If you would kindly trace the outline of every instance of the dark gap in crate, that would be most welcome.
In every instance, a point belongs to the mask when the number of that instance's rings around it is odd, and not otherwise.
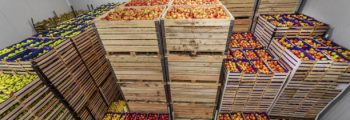
[[[251,17],[247,16],[238,16],[240,17],[235,17],[235,19],[249,19]]]
[[[176,54],[187,55],[191,56],[204,55],[224,55],[224,52],[201,52],[187,51],[169,51],[169,54]]]

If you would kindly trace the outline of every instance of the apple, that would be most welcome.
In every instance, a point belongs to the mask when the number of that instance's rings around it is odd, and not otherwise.
[[[347,60],[341,56],[336,52],[328,49],[322,49],[324,50],[320,50],[327,55],[333,60],[339,62],[346,62]]]
[[[161,13],[162,13],[163,9],[162,7],[142,7],[140,8],[124,8],[115,10],[111,12],[105,17],[103,18],[104,20],[113,21],[130,20],[152,20],[160,17]]]
[[[24,75],[18,74],[4,74],[0,73],[0,103],[1,103],[9,98],[14,93],[21,89],[33,81],[39,77],[37,75],[27,74],[22,74]]]
[[[232,34],[231,39],[236,40],[238,40],[245,39],[245,35],[244,37],[241,33],[233,33],[233,36]]]
[[[135,120],[146,120],[147,114],[143,113],[139,113],[136,118]]]
[[[248,60],[255,60],[259,59],[259,58],[253,50],[245,50],[244,52]]]
[[[255,50],[255,51],[261,59],[268,60],[269,60],[273,59],[272,55],[270,55],[266,50],[260,49],[262,50]]]
[[[234,49],[236,50],[233,50],[233,58],[236,59],[244,59],[245,58],[243,54],[243,52],[238,49]]]
[[[330,48],[340,48],[340,46],[339,46],[335,43],[330,40],[328,40],[321,38],[316,38],[316,41],[320,42],[320,43],[325,45],[326,46]]]
[[[237,112],[232,114],[231,113],[232,119],[233,120],[244,120],[241,114]]]
[[[244,116],[245,120],[257,120],[254,114],[252,113],[244,113]]]
[[[301,48],[305,48],[308,47],[304,42],[298,39],[289,39],[290,42]]]
[[[350,50],[343,48],[339,48],[335,50],[340,53],[344,56],[349,59],[350,57]]]
[[[267,115],[263,113],[255,113],[255,115],[257,119],[258,120],[269,120]]]
[[[221,113],[219,116],[219,120],[231,120],[230,115],[227,113]]]
[[[278,43],[281,43],[279,44],[287,48],[292,48],[293,46],[293,44],[292,44],[284,38],[280,38],[282,39],[277,39],[278,41]]]
[[[152,6],[161,5],[165,5],[170,1],[166,0],[128,0],[130,1],[126,3],[125,6]]]
[[[235,73],[239,72],[239,71],[236,64],[235,63],[235,62],[230,61],[226,61],[225,63],[226,69],[230,72],[237,72]]]
[[[158,115],[156,114],[149,113],[148,116],[147,120],[157,120]]]
[[[311,39],[304,39],[304,41],[313,47],[316,48],[324,47],[322,44],[318,43]]]
[[[285,73],[286,72],[284,68],[277,62],[279,61],[274,60],[272,61],[267,61],[268,66],[270,66],[270,68],[271,68],[273,72],[278,73]]]
[[[267,66],[265,65],[264,61],[260,60],[256,60],[258,61],[252,61],[253,65],[257,68],[259,73],[261,73],[266,74],[271,73],[271,72]]]
[[[322,53],[323,52],[318,51],[313,48],[311,48],[305,51],[311,55],[311,56],[317,60],[324,60],[322,61],[327,60],[329,59]]]
[[[237,64],[239,66],[243,73],[255,73],[256,72],[253,67],[249,62],[243,61],[238,61]]]
[[[166,18],[169,19],[225,19],[229,18],[222,6],[201,7],[192,7],[178,6],[174,6],[169,10],[167,12]]]
[[[299,58],[304,61],[306,61],[310,60],[305,54],[305,53],[299,50],[291,50],[291,52]]]
[[[175,5],[198,5],[213,4],[218,4],[218,0],[174,0],[173,3]]]
[[[169,120],[169,115],[167,114],[160,114],[159,116],[159,120]]]

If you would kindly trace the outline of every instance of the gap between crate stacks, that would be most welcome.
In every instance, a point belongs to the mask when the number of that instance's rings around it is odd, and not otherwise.
[[[256,0],[247,0],[243,1],[239,0],[222,0],[223,3],[235,18],[233,31],[236,32],[245,32],[249,31],[253,17],[255,4],[256,4]]]

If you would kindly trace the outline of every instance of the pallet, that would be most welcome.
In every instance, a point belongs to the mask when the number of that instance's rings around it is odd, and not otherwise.
[[[95,19],[94,22],[100,37],[105,48],[107,52],[114,53],[121,53],[121,52],[133,54],[136,52],[155,52],[160,53],[159,49],[160,37],[158,36],[159,32],[158,33],[159,23],[160,17],[154,20],[142,20],[120,21],[111,21],[101,20],[115,10],[118,9],[122,9],[125,7],[120,7],[111,10],[103,15]],[[134,8],[143,8],[141,7],[131,7]],[[158,6],[152,6],[155,7],[160,7]]]
[[[165,12],[162,16],[161,26],[163,31],[163,45],[165,50],[165,54],[170,54],[168,53],[174,52],[185,51],[194,53],[199,52],[221,52],[225,50],[226,43],[229,36],[230,30],[232,30],[232,25],[234,18],[224,6],[220,5],[202,5],[196,7],[205,7],[203,8],[209,7],[222,6],[226,13],[230,18],[228,19],[166,19],[167,13]],[[171,6],[166,9],[168,10],[172,9],[177,6]],[[184,6],[187,7],[193,7],[191,6]]]
[[[168,112],[167,108],[168,110],[166,102],[152,102],[136,101],[127,101],[127,104],[130,112],[140,112],[145,113],[149,112],[160,113],[166,113]]]
[[[170,81],[173,82],[194,82],[194,83],[198,82],[219,83],[220,69],[221,71],[222,61],[224,57],[223,52],[219,53],[221,52],[217,53],[202,53],[204,54],[199,53],[198,52],[196,56],[192,56],[188,54],[170,54],[167,56],[168,60],[169,73]]]
[[[325,34],[329,28],[329,26],[328,25],[300,27],[278,27],[273,25],[261,16],[260,15],[257,19],[257,24],[255,25],[254,34],[262,43],[263,45],[267,46],[271,43],[270,41],[274,39],[272,38],[279,38],[283,37],[290,38],[296,37],[303,38],[307,38],[317,36],[321,36]]]
[[[108,56],[107,57],[111,63],[111,64],[119,82],[138,81],[155,81],[159,82],[163,81],[163,76],[161,64],[161,59],[159,55],[154,55],[150,54],[152,55],[144,55],[132,56],[128,55]]]
[[[215,107],[215,104],[205,104],[187,103],[173,103],[174,111],[174,115],[175,119],[194,119],[209,120],[213,119],[213,111]]]
[[[162,102],[166,102],[166,98],[164,88],[164,84],[161,82],[127,82],[123,83],[119,83],[123,92],[124,96],[127,101],[136,101],[153,102],[157,101]]]

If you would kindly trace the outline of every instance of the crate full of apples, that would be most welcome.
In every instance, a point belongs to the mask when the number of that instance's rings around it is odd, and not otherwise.
[[[173,0],[172,4],[175,5],[201,5],[216,4],[220,4],[219,1],[220,0]]]
[[[241,33],[233,33],[232,37],[231,35],[230,48],[249,49],[262,49],[263,47],[263,46],[256,38],[252,33],[248,32],[243,32]]]
[[[169,4],[170,0],[129,0],[128,2],[124,4],[125,7],[140,6],[160,6]]]

